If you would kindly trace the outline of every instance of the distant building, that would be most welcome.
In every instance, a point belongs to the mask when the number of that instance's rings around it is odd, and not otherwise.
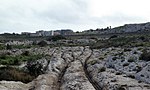
[[[43,36],[53,36],[52,33],[52,31],[45,31],[43,34]]]
[[[44,30],[39,30],[41,31],[37,31],[35,32],[41,36],[45,35],[44,34]]]
[[[61,35],[70,35],[74,34],[73,30],[67,29],[62,29],[61,31]]]
[[[37,33],[41,36],[53,36],[53,31],[49,31],[39,30],[41,31],[36,31],[36,33]]]
[[[73,30],[67,29],[64,29],[60,30],[54,30],[48,31],[40,30],[35,32],[37,33],[24,32],[20,33],[23,35],[37,36],[48,36],[61,35],[73,35],[74,34]]]
[[[21,32],[22,35],[30,35],[30,32]]]
[[[30,36],[42,36],[38,33],[30,33]]]
[[[55,30],[57,31],[54,31],[53,35],[55,36],[56,35],[61,35],[60,30]]]
[[[51,31],[51,35],[53,36],[54,35],[54,31]]]
[[[67,29],[64,29],[60,30],[56,30],[54,31],[54,35],[70,35],[74,34],[73,30]]]

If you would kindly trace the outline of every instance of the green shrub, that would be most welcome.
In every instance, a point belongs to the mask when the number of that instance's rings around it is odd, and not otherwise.
[[[24,51],[22,54],[22,55],[27,56],[28,56],[30,55],[29,51]]]
[[[27,83],[32,81],[35,77],[36,76],[31,76],[31,75],[25,72],[15,68],[11,67],[0,67],[0,80],[14,81],[20,81],[24,83]]]
[[[141,60],[150,61],[150,52],[149,52],[145,49],[141,52],[143,52],[139,58]]]
[[[37,75],[43,74],[42,68],[42,64],[38,62],[36,62],[28,61],[26,66],[30,74],[34,76],[39,76]]]
[[[53,36],[47,40],[51,41],[55,41],[63,39],[67,39],[63,36],[61,35],[55,35],[57,36]]]
[[[106,71],[106,67],[101,67],[98,72],[98,73]]]
[[[128,62],[134,62],[136,59],[136,57],[132,56],[130,58],[129,56]]]
[[[48,45],[48,43],[47,42],[43,40],[44,41],[41,41],[37,44],[41,47],[43,47]]]
[[[133,51],[129,48],[126,48],[125,47],[124,52],[126,52]]]
[[[90,46],[92,49],[106,48],[111,47],[129,47],[127,48],[131,47],[146,46],[150,46],[150,41],[149,43],[150,39],[149,38],[150,36],[146,37],[146,39],[142,38],[144,37],[139,36],[131,36],[133,35],[129,36],[123,36],[125,37],[121,36],[123,37],[120,36],[116,38],[116,36],[112,36],[110,39],[104,40],[99,40],[94,44]],[[139,41],[139,37],[141,38]]]
[[[12,45],[7,44],[6,47],[7,51],[8,50],[12,49]]]
[[[119,37],[116,35],[114,35],[109,38],[111,39]]]
[[[0,45],[0,50],[4,50],[5,49],[5,45],[1,44]]]
[[[36,55],[30,54],[24,54],[22,55],[13,56],[11,55],[0,55],[0,64],[5,65],[20,65],[22,61],[23,62],[28,61],[32,61],[40,59],[45,56],[41,54]]]
[[[88,63],[88,64],[93,65],[99,62],[97,60],[93,60],[89,62]]]

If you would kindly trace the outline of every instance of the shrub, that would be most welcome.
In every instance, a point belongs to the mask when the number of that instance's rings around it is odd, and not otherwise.
[[[112,60],[114,61],[118,59],[118,57],[113,57]]]
[[[20,81],[24,83],[27,83],[32,81],[35,77],[36,76],[31,76],[31,75],[25,72],[15,68],[11,67],[0,67],[0,80],[14,81]]]
[[[8,50],[12,49],[12,46],[8,44],[6,46],[7,51]]]
[[[93,60],[88,63],[88,64],[93,65],[97,63],[97,60]]]
[[[114,35],[110,37],[110,39],[119,37],[116,35]]]
[[[141,52],[143,52],[139,58],[141,60],[150,61],[150,52],[149,52],[145,49]]]
[[[63,39],[67,39],[63,36],[61,35],[57,35],[52,37],[48,40],[53,41],[55,41]]]
[[[132,56],[130,58],[129,56],[128,62],[134,62],[136,59],[136,57]]]
[[[126,52],[133,51],[129,48],[126,48],[125,47],[124,52]]]
[[[143,36],[139,37],[140,40],[144,41],[146,38]]]
[[[28,56],[30,55],[29,51],[24,51],[22,54],[22,55],[27,56]]]
[[[0,50],[1,50],[5,49],[5,45],[1,44],[0,45]]]
[[[40,54],[36,55],[28,54],[30,55],[26,54],[23,54],[25,55],[19,55],[15,56],[9,55],[0,55],[0,64],[5,65],[19,65],[22,63],[20,62],[29,61],[34,61],[42,58],[44,55]],[[27,55],[27,56],[26,57],[26,55]]]
[[[48,45],[49,44],[45,41],[41,41],[37,44],[41,47],[43,47]]]
[[[102,72],[106,71],[106,67],[101,67],[98,72],[100,72],[98,73]]]
[[[129,63],[124,63],[123,66],[124,67],[129,65]]]
[[[37,76],[41,74],[43,74],[42,68],[42,64],[38,62],[28,61],[26,66],[28,70],[31,75]]]
[[[99,57],[99,60],[104,60],[104,57]]]

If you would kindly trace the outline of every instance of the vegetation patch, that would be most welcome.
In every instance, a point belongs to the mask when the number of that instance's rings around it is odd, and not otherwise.
[[[0,80],[13,81],[20,81],[24,83],[26,83],[31,82],[34,78],[35,80],[35,76],[32,76],[28,73],[20,70],[16,68],[10,67],[6,66],[8,67],[0,67]]]
[[[49,41],[56,41],[64,39],[66,39],[64,36],[60,35],[55,35],[57,36],[52,36],[52,37],[47,40]]]
[[[97,60],[93,60],[89,62],[88,63],[88,64],[93,65],[99,62]]]
[[[123,67],[128,66],[130,64],[128,63],[127,62],[123,64]]]
[[[47,46],[49,44],[45,41],[43,40],[41,41],[37,44],[41,47]]]
[[[139,58],[141,60],[150,61],[150,52],[147,51],[147,49],[145,49],[141,52],[143,52]]]
[[[123,37],[119,36],[121,37],[113,36],[111,38],[104,40],[99,40],[94,44],[90,46],[92,49],[108,48],[109,47],[121,47],[128,48],[133,47],[144,46],[149,47],[150,45],[150,41],[149,43],[150,39],[150,36],[142,36],[138,35],[140,36],[136,35],[138,36],[125,36]],[[123,51],[131,51],[127,49],[126,49]]]
[[[37,60],[43,57],[45,55],[40,54],[36,55],[32,54],[29,54],[26,52],[24,53],[23,54],[14,56],[15,55],[8,55],[4,54],[0,55],[0,64],[5,65],[19,65],[23,62],[28,61],[32,61],[30,60],[34,61],[32,60]]]
[[[106,67],[101,67],[98,72],[98,73],[106,71]]]
[[[128,62],[134,62],[136,59],[136,57],[132,56],[130,58],[129,56]]]

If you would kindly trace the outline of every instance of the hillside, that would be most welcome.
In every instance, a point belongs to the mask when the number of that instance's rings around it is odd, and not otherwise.
[[[137,32],[150,32],[150,22],[146,23],[134,24],[125,24],[124,26],[116,27],[111,30],[108,30],[107,33],[124,33]]]
[[[105,28],[98,28],[95,30],[92,29],[83,31],[82,34],[115,34],[122,33],[120,34],[127,33],[148,33],[146,32],[150,33],[150,22],[148,22],[146,23],[132,24],[125,24],[125,25],[112,28],[110,27],[112,26]]]
[[[111,29],[103,30],[103,34],[95,34],[88,32],[91,35],[82,34],[71,36],[65,36],[39,37],[30,37],[18,35],[2,35],[3,38],[0,39],[0,90],[150,90],[150,37],[149,33],[150,23],[145,23],[141,24],[129,24]],[[99,29],[95,31],[100,31]]]

